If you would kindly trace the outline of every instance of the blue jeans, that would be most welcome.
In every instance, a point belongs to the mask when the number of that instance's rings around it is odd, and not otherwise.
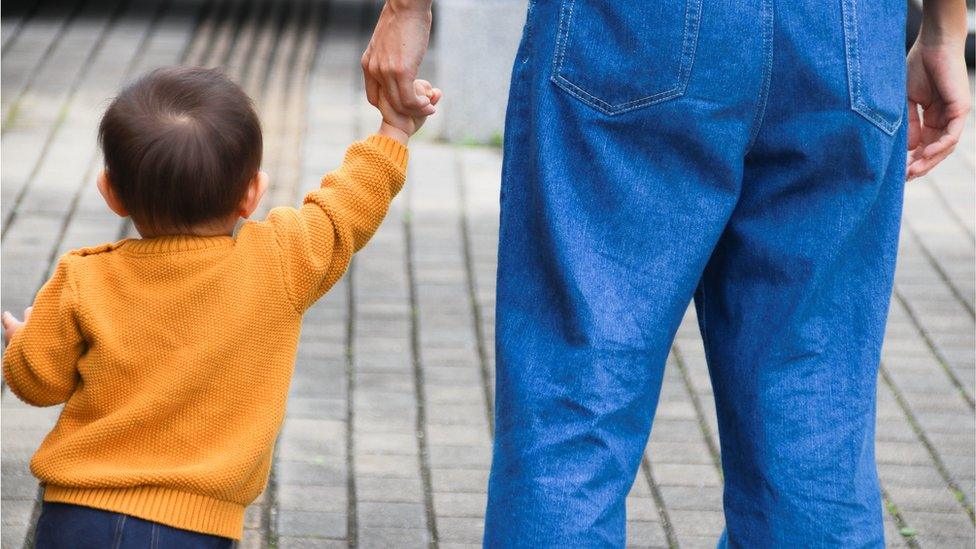
[[[235,546],[234,540],[175,528],[123,514],[69,504],[45,502],[36,527],[34,549],[230,549]]]
[[[505,138],[497,294],[496,434],[484,538],[486,547],[623,547],[625,540],[625,497],[635,478],[657,404],[666,356],[686,307],[694,299],[708,360],[721,438],[726,530],[719,544],[738,547],[882,547],[882,509],[873,451],[877,370],[892,285],[903,193],[906,142],[904,1],[714,0],[535,0],[531,5],[512,77]]]

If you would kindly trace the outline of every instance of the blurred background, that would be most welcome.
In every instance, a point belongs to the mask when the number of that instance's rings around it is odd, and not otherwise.
[[[524,18],[525,0],[436,0],[433,43],[421,73],[446,91],[445,104],[411,147],[412,164],[408,184],[372,243],[357,257],[344,280],[309,312],[304,329],[288,408],[268,489],[248,511],[244,547],[479,547],[492,431],[494,284],[502,126],[509,72]],[[108,212],[93,184],[100,162],[94,136],[100,114],[120,85],[156,66],[180,63],[223,67],[254,98],[265,126],[265,166],[273,183],[263,207],[297,202],[325,171],[337,165],[348,143],[373,131],[380,118],[364,100],[359,60],[382,4],[368,0],[41,0],[3,3],[0,21],[0,154],[1,308],[18,312],[29,304],[59,255],[70,249],[133,236],[132,226]],[[885,523],[890,547],[973,547],[976,470],[974,299],[976,295],[976,207],[973,116],[955,155],[926,177],[908,185],[900,257],[878,390],[877,456],[885,501]],[[693,310],[689,311],[672,349],[654,431],[627,504],[629,547],[713,547],[722,528],[720,454],[710,385]],[[2,548],[29,547],[40,489],[28,471],[28,460],[59,412],[23,406],[4,386],[0,400],[2,428]],[[918,4],[912,0],[908,36],[915,31]],[[972,5],[970,0],[970,64],[972,59]]]

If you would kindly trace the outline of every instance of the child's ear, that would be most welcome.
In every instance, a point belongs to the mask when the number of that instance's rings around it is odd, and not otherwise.
[[[259,171],[254,177],[249,184],[247,192],[242,200],[240,208],[240,217],[247,219],[256,210],[269,185],[269,177],[265,172]]]
[[[97,178],[97,186],[99,191],[109,208],[115,213],[121,217],[126,217],[129,215],[126,208],[116,194],[111,184],[107,170],[102,169]]]

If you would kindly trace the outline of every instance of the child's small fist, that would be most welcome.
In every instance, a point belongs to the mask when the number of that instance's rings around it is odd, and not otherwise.
[[[383,118],[383,126],[389,126],[391,130],[396,130],[403,132],[405,136],[392,135],[396,137],[408,137],[413,135],[423,124],[428,116],[412,116],[408,114],[402,114],[394,109],[385,95],[385,89],[379,94],[377,106]],[[428,81],[419,79],[414,81],[414,92],[418,98],[425,98],[432,107],[436,106],[443,94],[441,90],[432,86]],[[397,134],[394,131],[390,133]]]
[[[24,312],[24,320],[20,321],[9,312],[3,312],[1,320],[2,320],[3,334],[5,343],[9,343],[11,339],[19,329],[21,329],[29,319],[33,307],[28,307]]]

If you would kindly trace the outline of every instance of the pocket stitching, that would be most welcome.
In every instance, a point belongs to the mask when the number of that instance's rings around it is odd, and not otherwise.
[[[554,70],[550,78],[552,82],[583,102],[608,115],[620,114],[682,95],[687,87],[697,48],[701,0],[686,0],[681,55],[679,62],[677,84],[672,88],[643,97],[615,105],[610,104],[593,95],[561,75],[565,57],[565,52],[569,37],[576,0],[568,0],[568,11],[564,2],[561,12],[558,33],[561,43],[557,45],[553,60]]]
[[[880,129],[889,135],[893,135],[904,120],[902,114],[894,120],[888,120],[873,107],[866,102],[861,91],[861,76],[858,41],[857,0],[842,0],[845,38],[845,56],[847,64],[849,95],[852,110],[874,124]]]

